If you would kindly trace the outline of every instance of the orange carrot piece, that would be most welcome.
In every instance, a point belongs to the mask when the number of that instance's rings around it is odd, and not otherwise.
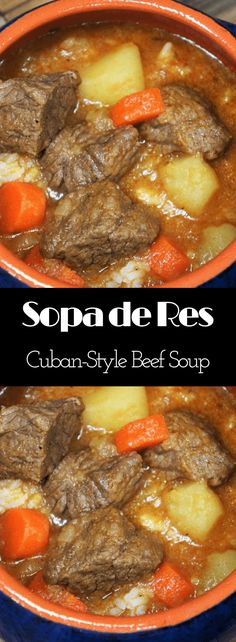
[[[69,267],[62,263],[61,263],[59,267],[59,260],[58,262],[58,266],[56,269],[56,277],[57,279],[69,284],[73,286],[74,287],[81,288],[85,287],[85,282],[83,278],[81,277],[75,272],[69,268]]]
[[[28,252],[24,260],[26,264],[40,272],[46,273],[47,269],[46,260],[44,260],[40,252],[39,247],[40,246],[36,245]]]
[[[47,275],[58,280],[63,281],[67,284],[69,284],[74,287],[81,288],[85,286],[85,280],[68,267],[61,261],[54,259],[44,259],[40,253],[39,247],[35,245],[30,251],[25,258],[25,263],[39,272]]]
[[[23,232],[33,228],[39,227],[43,222],[46,210],[46,197],[42,189],[34,184],[14,181],[4,184],[0,189],[0,233],[5,234],[10,234]]]
[[[150,267],[152,272],[159,278],[164,281],[170,281],[178,277],[188,269],[190,264],[189,258],[176,246],[174,242],[163,235],[160,235],[156,241],[152,245],[150,249],[149,255]]]
[[[150,88],[137,92],[124,97],[113,106],[111,110],[111,114],[114,125],[118,127],[125,125],[138,123],[159,116],[164,112],[165,108],[161,94],[160,89],[156,88]]]
[[[141,450],[147,447],[151,447],[161,443],[168,438],[168,431],[164,416],[162,415],[154,415],[127,424],[116,433],[115,438],[115,443],[119,453],[127,453],[136,450]]]
[[[42,553],[48,545],[50,524],[48,519],[44,514],[37,510],[24,508],[13,508],[6,511],[0,518],[0,551],[4,560],[18,560]]]
[[[38,594],[44,599],[60,605],[78,612],[87,612],[87,608],[85,604],[78,598],[62,587],[57,585],[53,586],[47,585],[43,577],[43,573],[40,571],[33,577],[28,586],[31,591]]]
[[[193,591],[193,586],[191,582],[183,576],[182,572],[173,565],[168,562],[164,562],[156,572],[152,584],[153,591],[156,599],[167,607],[172,608],[179,605],[189,598]]]
[[[49,594],[50,586],[48,586],[44,580],[42,571],[38,571],[33,577],[30,581],[28,585],[28,588],[39,595],[43,598],[45,599],[49,599]]]
[[[58,597],[58,602],[60,600],[60,604],[67,608],[72,609],[79,612],[84,612],[84,613],[88,611],[87,606],[77,597],[69,592],[65,590],[63,590],[63,594],[61,598]]]

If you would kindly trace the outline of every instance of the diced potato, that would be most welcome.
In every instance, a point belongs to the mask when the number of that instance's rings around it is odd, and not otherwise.
[[[183,209],[193,216],[196,217],[200,216],[208,202],[219,188],[219,183],[218,178],[213,168],[200,156],[189,156],[182,158],[178,158],[160,166],[160,177],[164,187],[169,197],[179,209]]]
[[[218,226],[210,226],[205,229],[202,234],[202,238],[198,250],[197,255],[197,259],[201,265],[210,260],[216,256],[226,248],[230,243],[236,239],[236,226],[226,223]]]
[[[215,526],[218,520],[223,514],[223,507],[218,495],[208,487],[207,482],[198,482],[184,483],[167,492],[164,497],[164,500],[168,515],[175,527],[182,533],[188,536],[195,541],[204,541],[213,527]]]
[[[89,394],[84,397],[85,407],[83,418],[87,425],[92,425],[96,427],[102,427],[110,431],[115,431],[119,429],[127,423],[148,416],[149,411],[145,387],[137,387],[130,386],[126,387],[103,387]]]
[[[236,568],[236,550],[230,549],[224,552],[220,553],[213,553],[208,556],[207,565],[204,572],[200,582],[200,588],[204,590],[208,590],[212,588],[218,584],[222,581],[233,572]]]
[[[82,97],[91,101],[97,102],[98,101],[108,105],[113,105],[122,98],[127,95],[144,89],[144,75],[140,53],[138,47],[132,43],[127,43],[113,50],[80,72],[82,81],[80,87],[80,92]]]

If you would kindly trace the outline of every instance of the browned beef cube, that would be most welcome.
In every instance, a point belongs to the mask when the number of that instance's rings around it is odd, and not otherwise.
[[[38,482],[52,472],[55,467],[68,452],[72,437],[80,431],[80,416],[83,409],[83,403],[77,398],[69,398],[64,400],[46,401],[41,401],[33,404],[2,407],[0,413],[0,478],[18,478],[27,479]]]
[[[73,127],[66,127],[58,134],[53,142],[49,146],[41,158],[41,162],[42,168],[49,185],[53,190],[64,186],[64,176],[67,164],[73,161],[81,152],[84,145],[89,144],[94,141],[94,130],[92,126],[83,122]]]
[[[40,152],[46,148],[56,135],[64,126],[68,115],[74,110],[77,100],[76,90],[79,83],[79,75],[73,71],[37,76],[10,79],[0,84],[0,151],[4,152],[11,151],[37,156]]]
[[[137,453],[109,458],[103,458],[89,448],[78,453],[68,454],[60,463],[50,476],[44,488],[51,511],[55,514],[76,518],[81,512],[93,510],[110,505],[119,506],[126,502],[135,494],[142,476],[142,457]]]
[[[230,455],[219,441],[213,427],[209,425],[207,421],[201,417],[188,411],[177,410],[167,413],[165,416],[169,433],[168,439],[158,446],[146,450],[143,455],[145,463],[151,467],[159,470],[163,470],[168,477],[174,479],[180,477],[192,480],[205,480],[212,486],[217,486],[226,481],[229,476],[232,472],[234,467],[234,463]]]
[[[130,169],[136,158],[139,147],[137,130],[131,126],[109,131],[102,134],[97,132],[92,123],[82,123],[73,128],[66,127],[50,145],[42,159],[42,166],[50,187],[55,189],[61,186],[69,192],[74,190],[78,187],[86,185],[109,178],[117,180]]]
[[[163,559],[163,549],[162,545],[156,536],[137,528],[116,508],[110,507],[86,513],[82,513],[79,518],[68,523],[52,540],[48,552],[44,569],[45,580],[50,584],[59,584],[67,586],[74,593],[87,595],[97,590],[108,592],[117,586],[146,577],[156,569]]]
[[[121,190],[116,184],[109,181],[102,181],[87,187],[82,187],[64,198],[57,207],[54,214],[45,225],[41,241],[41,250],[44,257],[64,259],[66,263],[74,269],[80,271],[91,266],[96,266],[100,268],[108,266],[114,260],[132,255],[137,251],[145,249],[157,237],[159,230],[159,219],[150,212],[150,208],[142,204],[133,203]]]
[[[146,122],[141,125],[140,130],[141,135],[148,141],[156,142],[164,153],[175,152],[182,152],[191,154],[202,153],[207,160],[213,160],[217,158],[224,152],[232,137],[228,130],[215,113],[212,105],[201,95],[196,91],[186,86],[179,84],[163,86],[161,90],[165,106],[165,112],[159,117]]]

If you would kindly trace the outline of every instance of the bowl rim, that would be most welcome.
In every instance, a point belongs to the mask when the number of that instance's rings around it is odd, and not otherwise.
[[[55,2],[46,4],[40,7],[31,10],[22,16],[18,17],[8,25],[4,26],[0,34],[0,55],[21,37],[34,30],[56,19],[89,11],[112,10],[116,9],[158,14],[176,20],[176,22],[195,29],[219,46],[233,62],[236,69],[236,39],[226,28],[205,14],[181,4],[173,0],[59,0]],[[236,239],[216,257],[203,266],[166,284],[156,287],[167,288],[187,288],[196,287],[210,280],[232,265],[236,259]],[[57,288],[72,288],[76,287],[39,273],[17,257],[0,242],[0,267],[25,284],[32,287]]]
[[[212,610],[226,600],[235,594],[236,588],[236,569],[219,584],[207,592],[198,597],[189,600],[180,606],[167,611],[160,612],[155,614],[129,617],[101,616],[90,613],[84,613],[78,614],[72,610],[50,602],[35,594],[17,580],[6,571],[4,567],[0,563],[0,597],[1,592],[16,603],[34,614],[52,622],[65,625],[77,629],[94,631],[106,633],[135,633],[149,630],[171,628],[177,625],[183,624],[196,617],[200,617],[207,611]],[[236,397],[236,387],[226,387],[230,394]]]
[[[170,282],[160,285],[153,286],[155,288],[160,289],[175,288],[173,289],[186,288],[195,288],[200,286],[221,274],[225,270],[231,266],[236,260],[236,239],[217,256],[206,264],[193,271],[186,274]],[[26,264],[25,262],[16,256],[0,242],[0,267],[13,277],[17,279],[24,284],[30,287],[37,288],[55,288],[78,289],[77,287],[40,273]],[[229,255],[231,258],[229,262]]]
[[[235,593],[236,585],[236,571],[233,572],[218,585],[214,588],[200,596],[186,602],[180,606],[172,609],[154,614],[129,617],[103,616],[87,613],[78,614],[71,609],[60,606],[48,601],[33,593],[26,587],[13,577],[8,574],[4,568],[0,565],[0,591],[16,603],[34,614],[52,622],[83,630],[89,630],[106,633],[132,633],[157,629],[163,629],[175,626],[186,622],[201,615],[217,606]]]

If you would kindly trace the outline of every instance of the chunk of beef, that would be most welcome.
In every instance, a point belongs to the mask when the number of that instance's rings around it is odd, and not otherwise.
[[[41,480],[51,473],[55,467],[68,452],[72,437],[79,432],[80,422],[80,415],[83,409],[83,405],[79,398],[73,398],[51,401],[41,401],[33,404],[2,407],[0,411],[0,478],[18,478],[27,479],[37,482]]]
[[[93,510],[110,505],[119,506],[128,501],[137,490],[142,474],[142,457],[137,453],[133,453],[119,457],[118,456],[107,459],[103,458],[89,448],[78,453],[68,454],[53,472],[44,488],[50,508],[54,514],[59,515],[63,514],[72,518],[77,517],[81,512]]]
[[[64,187],[64,176],[66,165],[79,156],[84,145],[88,145],[94,141],[94,128],[84,122],[72,127],[66,127],[60,132],[52,143],[51,143],[41,159],[41,165],[48,183],[52,189],[56,189],[62,186]]]
[[[97,181],[101,181],[107,178],[118,180],[122,175],[126,173],[135,161],[139,147],[137,130],[131,126],[109,131],[103,134],[97,133],[92,123],[82,123],[72,128],[66,127],[50,145],[42,159],[42,167],[50,187],[55,189],[61,186],[69,192],[74,190],[78,187],[91,184]]]
[[[5,152],[12,151],[36,156],[49,145],[51,141],[64,126],[68,115],[74,110],[77,101],[76,90],[79,83],[79,75],[73,71],[68,72],[12,79],[6,81],[0,84],[0,151]]]
[[[44,570],[45,581],[51,584],[61,584],[67,586],[74,593],[87,595],[97,590],[108,592],[113,589],[116,585],[143,578],[156,569],[163,559],[163,548],[157,537],[137,528],[114,506],[87,513],[82,513],[78,519],[72,521],[62,528],[60,533],[53,538],[49,547]]]
[[[54,214],[45,225],[41,241],[41,250],[44,257],[51,258],[57,258],[64,259],[66,263],[74,269],[80,271],[91,266],[105,267],[117,259],[131,255],[135,252],[144,249],[157,237],[159,230],[159,219],[150,213],[149,208],[142,204],[134,204],[121,190],[117,185],[109,181],[105,181],[86,187],[82,187],[64,198],[57,207]]]
[[[230,455],[220,443],[213,428],[206,420],[199,416],[188,411],[179,410],[170,412],[165,415],[169,433],[168,439],[158,446],[147,449],[144,453],[144,460],[150,467],[165,471],[168,476],[173,479],[180,477],[192,480],[205,480],[212,486],[217,486],[223,483],[233,471],[234,463]]]
[[[158,143],[162,149],[163,153],[180,152],[191,154],[202,153],[206,160],[213,160],[217,158],[224,152],[232,137],[228,130],[215,113],[212,105],[201,95],[198,92],[183,85],[174,84],[165,86],[161,89],[166,111],[159,117],[146,122],[141,125],[140,130],[141,134],[146,140]]]

